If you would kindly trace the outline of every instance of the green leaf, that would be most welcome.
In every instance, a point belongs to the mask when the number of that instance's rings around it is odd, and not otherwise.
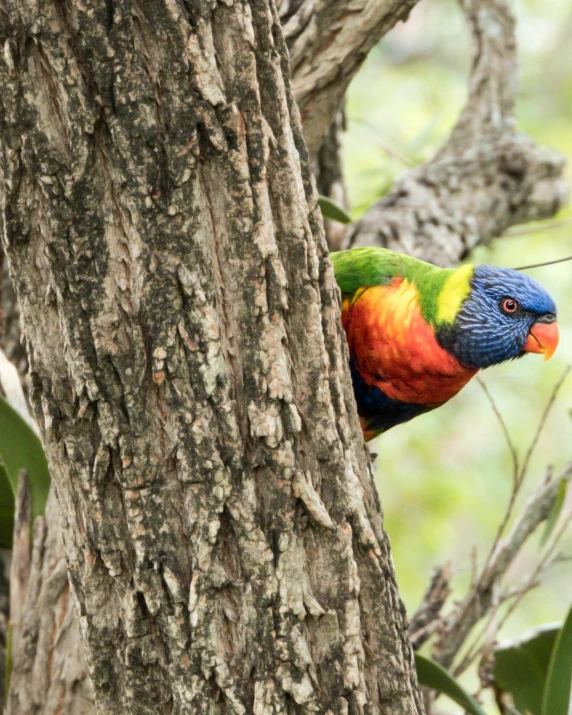
[[[318,204],[324,218],[328,218],[343,224],[351,223],[352,219],[342,208],[327,197],[323,196],[318,196]]]
[[[559,484],[558,491],[554,505],[548,518],[546,524],[540,543],[540,546],[544,546],[548,540],[557,522],[565,500],[567,488],[567,482],[565,479],[561,479]]]
[[[420,684],[438,691],[447,696],[456,703],[465,709],[471,715],[487,715],[481,707],[447,671],[435,662],[415,652],[415,660],[418,678]]]
[[[0,455],[8,477],[14,497],[17,490],[19,474],[22,469],[26,470],[29,482],[32,500],[32,519],[44,513],[45,506],[50,486],[50,476],[46,459],[40,439],[26,422],[4,399],[0,396]]]
[[[0,462],[0,547],[7,548],[12,548],[14,522],[15,502],[14,496],[10,482],[4,465]]]
[[[572,605],[558,635],[551,655],[547,678],[544,689],[542,705],[542,715],[568,715],[570,706],[572,678]]]
[[[552,651],[562,624],[550,624],[537,629],[520,639],[495,648],[493,674],[495,684],[501,691],[511,693],[516,709],[523,713],[528,712],[532,715],[541,715],[542,705],[542,695],[545,685]]]

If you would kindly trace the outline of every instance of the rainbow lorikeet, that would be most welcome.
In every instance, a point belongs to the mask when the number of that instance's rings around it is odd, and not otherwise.
[[[405,255],[381,248],[365,247],[331,254],[336,279],[342,294],[342,320],[348,343],[354,391],[365,438],[369,440],[394,426],[440,406],[450,399],[481,369],[523,356],[526,352],[543,353],[546,360],[555,352],[558,341],[555,303],[542,286],[528,276],[515,270],[484,265],[465,265],[455,269],[439,268]]]

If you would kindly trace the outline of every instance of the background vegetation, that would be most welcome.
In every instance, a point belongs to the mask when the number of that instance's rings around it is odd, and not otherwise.
[[[464,595],[471,570],[472,549],[476,547],[477,561],[487,553],[511,491],[511,461],[505,440],[481,386],[475,381],[443,408],[397,428],[371,446],[384,457],[378,461],[378,483],[402,595],[410,612],[419,604],[434,567],[452,559],[454,574],[452,586]],[[399,24],[372,52],[349,89],[344,154],[346,178],[352,217],[357,218],[409,166],[429,159],[447,136],[465,100],[470,40],[458,5],[452,0],[426,0],[415,8],[406,24]],[[520,0],[517,13],[521,68],[521,86],[518,109],[518,127],[540,143],[554,147],[568,156],[567,179],[572,181],[572,9],[568,0]],[[547,364],[535,355],[482,373],[521,454],[528,448],[543,408],[564,367],[572,361],[572,262],[533,270],[530,274],[549,289],[558,304],[561,341],[557,353]],[[572,255],[572,210],[566,209],[536,232],[529,225],[477,251],[471,261],[512,267]],[[511,638],[538,624],[562,620],[572,601],[571,577],[572,565],[564,559],[545,575],[542,586],[528,595],[500,634]],[[529,480],[540,481],[549,463],[559,469],[572,458],[572,377],[563,386],[534,456]],[[539,547],[539,537],[534,537],[514,570],[515,579],[526,572]],[[563,551],[572,555],[570,532],[562,543]]]

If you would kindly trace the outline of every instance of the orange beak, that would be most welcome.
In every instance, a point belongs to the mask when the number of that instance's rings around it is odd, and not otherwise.
[[[532,325],[526,341],[522,349],[526,352],[545,354],[545,360],[548,360],[554,353],[558,345],[559,339],[559,335],[558,326],[556,322],[547,323],[543,322],[537,322]]]

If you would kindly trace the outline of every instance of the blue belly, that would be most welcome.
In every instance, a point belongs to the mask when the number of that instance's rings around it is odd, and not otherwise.
[[[365,420],[368,431],[383,432],[399,424],[410,420],[419,415],[434,409],[434,406],[429,406],[418,404],[397,401],[387,396],[378,388],[367,384],[356,369],[353,359],[350,359],[350,366],[355,397],[359,416]]]

